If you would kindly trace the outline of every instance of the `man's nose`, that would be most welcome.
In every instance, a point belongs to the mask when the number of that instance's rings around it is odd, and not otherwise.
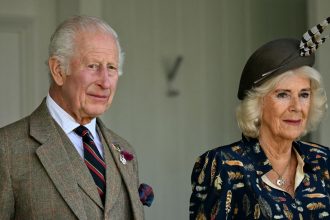
[[[106,67],[102,67],[100,70],[100,76],[99,85],[103,88],[108,89],[106,88],[110,88],[110,83],[111,79],[110,81],[110,75],[109,71]]]

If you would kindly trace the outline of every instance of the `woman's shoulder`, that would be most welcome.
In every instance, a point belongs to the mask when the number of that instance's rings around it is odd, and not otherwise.
[[[316,168],[313,169],[319,169],[319,167],[328,167],[329,170],[330,168],[330,150],[328,147],[315,143],[302,141],[298,141],[296,146],[298,146],[296,148],[304,160],[306,162],[312,166]],[[324,165],[324,161],[326,164],[328,165]]]
[[[243,142],[240,140],[227,145],[223,145],[209,150],[204,153],[200,156],[199,156],[197,160],[201,163],[204,164],[206,160],[207,161],[215,160],[220,161],[237,160],[241,160],[243,155],[245,151]]]
[[[309,155],[319,155],[321,154],[325,156],[330,156],[330,148],[317,143],[310,142],[304,141],[301,141],[297,142],[300,149],[301,150],[305,153]]]
[[[243,166],[243,157],[240,155],[244,148],[244,144],[239,141],[211,149],[207,151],[197,158],[192,171],[191,179],[193,186],[202,186],[200,185],[207,186],[212,185],[213,181],[216,180],[216,176],[223,176],[220,178],[226,178],[228,169],[233,170]]]

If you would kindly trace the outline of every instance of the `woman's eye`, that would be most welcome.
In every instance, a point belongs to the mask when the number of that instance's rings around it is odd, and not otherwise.
[[[279,98],[284,98],[288,97],[288,94],[284,92],[279,92],[281,93],[278,93],[276,97]]]
[[[309,98],[310,97],[310,93],[306,92],[303,93],[302,94],[301,92],[300,97],[305,98]]]

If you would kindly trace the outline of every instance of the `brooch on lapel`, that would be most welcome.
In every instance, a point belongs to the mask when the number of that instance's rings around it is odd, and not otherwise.
[[[127,161],[131,161],[134,157],[134,155],[127,151],[121,149],[121,147],[117,144],[112,144],[112,146],[115,150],[119,152],[120,156],[119,158],[122,164],[126,165],[127,163]]]

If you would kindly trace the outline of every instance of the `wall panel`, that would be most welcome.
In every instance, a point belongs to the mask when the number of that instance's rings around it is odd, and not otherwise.
[[[235,121],[235,107],[238,103],[236,96],[240,74],[246,60],[253,50],[262,43],[279,36],[300,36],[301,29],[305,31],[304,4],[288,4],[283,1],[247,1],[211,0],[206,2],[194,0],[143,0],[138,2],[130,0],[114,1],[104,1],[103,16],[119,33],[126,55],[124,74],[120,79],[118,91],[112,107],[104,118],[111,127],[126,138],[135,146],[139,159],[141,181],[145,181],[153,186],[156,194],[155,202],[151,208],[146,208],[147,219],[187,219],[190,193],[190,173],[196,157],[208,149],[235,141],[241,137]],[[165,75],[179,55],[184,58],[176,77],[171,86],[179,91],[179,95],[172,97],[167,96],[168,83]]]
[[[33,93],[30,89],[34,87],[34,82],[29,79],[29,74],[33,72],[33,58],[28,55],[33,51],[31,42],[33,42],[33,21],[30,19],[14,17],[0,17],[0,64],[2,73],[0,77],[1,86],[0,87],[0,103],[2,103],[0,117],[0,126],[3,126],[20,118],[28,114],[33,105],[28,101],[32,99]]]

